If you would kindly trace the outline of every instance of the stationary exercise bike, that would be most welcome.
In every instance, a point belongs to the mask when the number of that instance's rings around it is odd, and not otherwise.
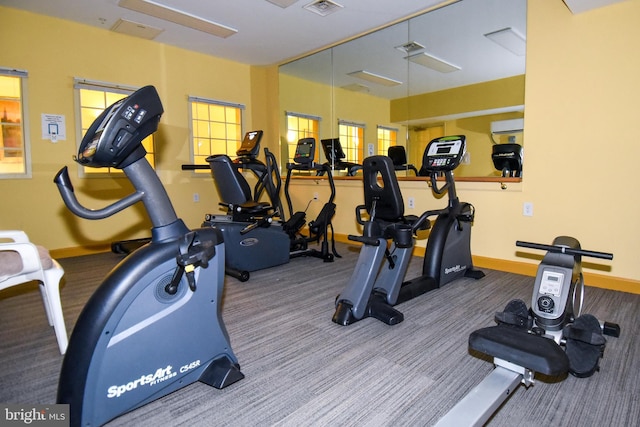
[[[581,263],[581,256],[612,259],[612,254],[581,249],[580,243],[574,238],[560,235],[549,245],[517,241],[517,246],[548,251],[537,269],[530,309],[523,300],[514,300],[508,303],[504,310],[495,314],[496,325],[474,331],[469,338],[469,349],[492,357],[496,368],[437,423],[439,427],[468,425],[481,426],[499,409],[521,383],[528,387],[533,384],[536,373],[563,379],[568,373],[580,378],[589,377],[599,370],[599,360],[603,357],[606,341],[603,335],[619,337],[620,327],[616,323],[600,322],[591,314],[581,314],[584,297],[584,282]]]
[[[224,243],[221,233],[213,228],[189,229],[177,216],[163,186],[145,157],[146,152],[141,143],[142,139],[156,131],[163,109],[155,87],[146,86],[107,108],[93,123],[82,140],[76,160],[81,165],[91,167],[110,167],[122,169],[135,188],[135,192],[104,208],[93,210],[83,207],[76,198],[66,167],[60,170],[54,180],[66,205],[74,214],[87,219],[102,219],[117,213],[141,200],[153,224],[151,242],[133,252],[112,270],[86,304],[75,325],[61,369],[57,398],[58,403],[69,404],[71,426],[99,426],[121,415],[197,381],[220,389],[243,378],[221,315],[224,275]]]
[[[279,199],[279,182],[275,182],[268,174],[269,168],[265,163],[259,160],[260,144],[263,134],[263,130],[256,130],[246,132],[240,146],[236,151],[236,157],[233,159],[229,158],[229,161],[236,170],[241,173],[246,170],[251,171],[256,179],[252,195],[250,188],[248,191],[248,199],[254,202],[259,202],[265,192],[274,209],[280,212],[283,210]],[[226,204],[232,203],[237,204],[238,197],[243,197],[242,202],[245,202],[245,188],[239,191],[235,188],[227,189],[223,188],[214,181],[219,193],[223,195],[223,203]],[[211,170],[210,164],[186,164],[182,164],[182,170]],[[209,163],[215,158],[221,156],[219,153],[206,158]],[[270,162],[269,152],[265,147],[266,160]]]
[[[277,221],[283,209],[279,199],[280,181],[272,177],[271,167],[258,159],[263,130],[254,130],[246,133],[240,147],[236,152],[237,157],[233,160],[227,155],[218,154],[207,157],[207,165],[182,165],[182,170],[192,170],[205,169],[210,170],[215,187],[221,200],[220,204],[227,211],[223,214],[206,213],[202,227],[213,227],[221,231],[225,241],[226,257],[225,273],[243,282],[249,280],[250,272],[283,264],[289,262],[289,240]],[[253,190],[243,174],[245,170],[252,172],[256,180]],[[266,162],[275,162],[275,157],[265,148]],[[262,200],[264,193],[268,198],[268,202]]]
[[[434,139],[426,146],[421,174],[430,176],[432,190],[439,195],[447,192],[449,199],[447,208],[427,211],[420,216],[404,216],[404,204],[396,176],[393,162],[388,156],[370,156],[363,161],[363,179],[365,204],[356,207],[356,219],[363,227],[363,236],[348,235],[349,240],[363,243],[354,271],[344,290],[336,299],[336,308],[332,321],[345,326],[367,317],[373,317],[390,325],[400,323],[405,317],[394,306],[442,286],[460,277],[482,278],[485,274],[473,267],[470,250],[470,230],[475,212],[472,205],[460,202],[455,191],[455,183],[452,172],[459,164],[465,152],[465,136],[459,135]],[[423,275],[403,283],[414,245],[414,235],[420,230],[430,228],[430,216],[437,216],[428,239],[423,265]],[[443,172],[446,183],[439,188],[437,178]],[[362,217],[363,210],[369,215],[367,221]]]

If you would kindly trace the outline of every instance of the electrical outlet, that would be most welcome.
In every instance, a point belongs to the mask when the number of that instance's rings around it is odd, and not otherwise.
[[[523,216],[527,216],[532,217],[533,215],[533,203],[531,202],[524,202],[523,205]]]
[[[200,201],[199,194],[200,193],[193,193],[193,202],[197,203],[198,202]]]
[[[408,208],[410,209],[414,209],[415,207],[415,199],[413,197],[409,197],[407,200],[408,204]]]

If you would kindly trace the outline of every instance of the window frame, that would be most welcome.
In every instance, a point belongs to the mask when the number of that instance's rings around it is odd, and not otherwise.
[[[399,129],[381,125],[377,125],[376,129],[377,137],[376,139],[377,143],[377,151],[378,155],[383,155],[387,156],[389,147],[393,146],[398,145],[398,137]],[[380,131],[393,133],[394,138],[389,138],[381,137]]]
[[[239,148],[242,142],[244,134],[244,112],[246,108],[244,104],[225,101],[194,96],[188,96],[188,103],[189,136],[190,160],[193,165],[208,165],[203,159],[204,155],[200,153],[196,153],[196,140],[201,136],[197,136],[194,127],[194,122],[199,119],[193,116],[194,103],[206,104],[226,108],[235,108],[239,117],[239,123],[233,123],[226,121],[226,114],[224,122],[207,120],[208,124],[215,123],[223,123],[225,128],[225,138],[214,138],[210,131],[208,140],[218,139],[216,140],[224,140],[225,152],[212,152],[211,141],[209,141],[209,148],[207,156],[218,154],[225,154],[231,157],[236,156],[236,152],[230,153],[230,144],[235,144],[235,151]],[[228,125],[239,126],[239,130],[237,133],[237,139],[231,140],[226,132]],[[194,174],[210,175],[210,171],[206,170],[197,170],[193,170]]]
[[[365,135],[366,125],[367,124],[338,119],[338,133],[342,149],[346,156],[344,161],[348,162],[361,164],[366,156],[365,149]],[[354,139],[353,135],[350,135],[351,132],[346,133],[342,131],[345,127],[349,129],[357,129],[358,134],[357,139],[358,147],[352,147],[352,140]],[[352,156],[355,152],[355,158]]]
[[[28,179],[32,178],[32,165],[30,127],[29,121],[28,92],[27,84],[28,72],[24,70],[2,67],[0,67],[0,76],[15,77],[20,79],[20,110],[21,118],[20,118],[23,158],[23,162],[24,172],[20,173],[4,173],[0,172],[0,179]]]

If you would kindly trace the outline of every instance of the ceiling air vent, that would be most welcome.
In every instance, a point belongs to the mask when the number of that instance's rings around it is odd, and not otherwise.
[[[407,43],[399,46],[396,46],[396,50],[397,49],[406,53],[409,54],[417,52],[425,48],[425,47],[420,44],[419,43],[414,41],[411,41]]]
[[[322,16],[326,16],[344,7],[343,6],[329,0],[317,0],[303,7],[310,11]]]

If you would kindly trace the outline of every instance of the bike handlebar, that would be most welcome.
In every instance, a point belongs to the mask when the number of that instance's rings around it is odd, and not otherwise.
[[[106,218],[115,214],[142,200],[145,193],[138,191],[116,202],[101,209],[93,210],[82,206],[75,195],[73,186],[70,179],[67,166],[65,166],[57,173],[54,179],[54,183],[56,184],[66,206],[76,215],[83,218],[93,220]]]
[[[520,241],[516,241],[516,246],[543,250],[551,252],[560,253],[576,256],[576,255],[593,257],[598,258],[612,260],[613,258],[613,254],[609,253],[580,249],[575,249],[563,246],[548,245],[544,244],[535,243]]]

